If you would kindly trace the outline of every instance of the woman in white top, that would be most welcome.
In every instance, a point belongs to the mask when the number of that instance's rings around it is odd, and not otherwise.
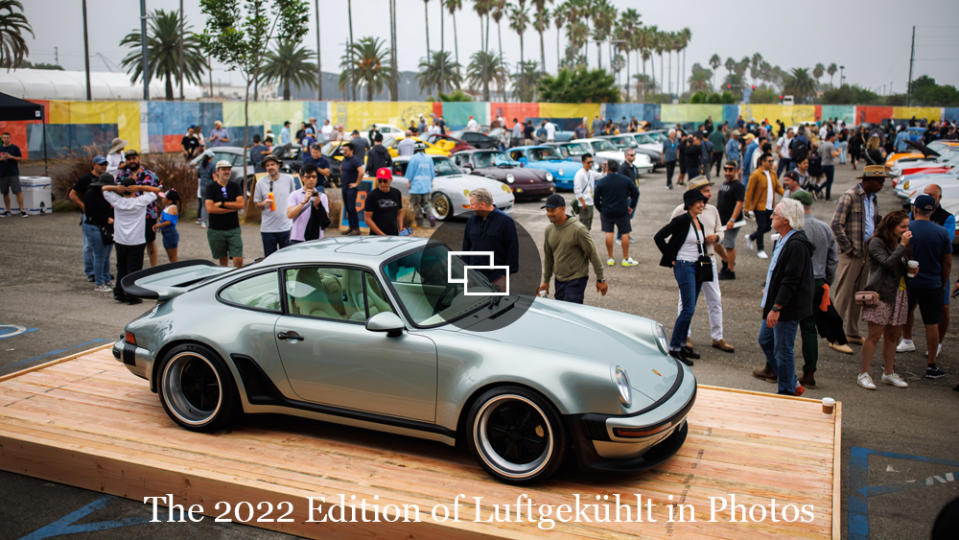
[[[107,167],[106,172],[117,178],[119,174],[119,166],[126,161],[126,160],[123,150],[127,142],[118,137],[111,140],[111,145],[106,156],[107,162]]]
[[[114,297],[117,301],[136,305],[142,300],[125,294],[121,284],[122,278],[126,275],[142,269],[144,252],[146,244],[145,230],[146,226],[146,207],[156,200],[159,188],[154,186],[137,185],[132,177],[123,178],[122,185],[102,186],[103,196],[114,209],[114,240],[117,256],[117,267],[114,292]]]

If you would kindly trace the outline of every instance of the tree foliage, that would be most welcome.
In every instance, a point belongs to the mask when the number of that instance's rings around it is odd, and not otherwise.
[[[536,92],[537,86],[544,73],[540,71],[538,62],[534,61],[526,61],[520,63],[517,67],[517,72],[512,76],[513,89],[519,101],[524,102],[531,102],[536,101]]]
[[[585,68],[578,68],[574,70],[564,69],[555,77],[547,75],[540,80],[537,88],[541,101],[548,102],[575,103],[614,103],[620,100],[619,90],[612,75],[601,69],[589,70]]]
[[[477,51],[471,56],[470,62],[467,68],[467,78],[470,84],[474,87],[482,88],[483,98],[484,101],[490,101],[490,95],[489,88],[491,83],[495,82],[503,86],[507,77],[507,68],[505,64],[498,55],[491,52]]]
[[[178,80],[180,75],[179,49],[181,36],[179,22],[179,11],[154,10],[149,17],[147,44],[148,67],[151,79],[165,79],[165,99],[170,100],[174,99],[173,81]],[[183,46],[183,77],[188,81],[202,85],[202,75],[206,72],[207,61],[202,51],[200,42],[184,19]],[[136,29],[127,34],[120,42],[120,46],[129,48],[128,54],[122,59],[121,64],[131,76],[131,83],[142,79],[142,55],[140,30]]]
[[[937,84],[934,78],[925,75],[913,80],[910,86],[911,103],[915,105],[936,106],[945,106],[952,107],[959,106],[959,91],[954,86]]]
[[[23,13],[22,3],[18,0],[0,0],[0,65],[8,69],[20,67],[24,59],[29,53],[29,49],[23,36],[26,32],[35,37],[31,26]]]
[[[281,83],[283,90],[283,100],[290,100],[291,94],[291,84],[301,88],[316,84],[316,76],[315,53],[310,49],[300,46],[299,42],[284,37],[277,40],[277,46],[266,55],[266,59],[262,71],[262,76],[265,81]]]
[[[882,98],[877,94],[869,90],[860,87],[856,85],[850,85],[846,84],[839,88],[835,88],[824,91],[821,100],[821,104],[836,105],[865,105],[878,104]]]
[[[381,38],[365,37],[353,43],[352,52],[352,67],[354,83],[358,87],[364,87],[366,91],[367,101],[372,101],[374,94],[382,91],[389,86],[392,80],[392,73],[390,68],[391,54],[389,49]],[[351,63],[351,55],[349,50],[342,55],[340,64],[341,72],[338,82],[339,88],[345,92],[349,82],[349,75]]]
[[[450,51],[432,51],[429,59],[421,59],[419,63],[419,71],[416,76],[420,90],[427,91],[435,87],[438,94],[442,94],[446,88],[459,88],[463,82],[460,73],[461,66],[452,59]]]

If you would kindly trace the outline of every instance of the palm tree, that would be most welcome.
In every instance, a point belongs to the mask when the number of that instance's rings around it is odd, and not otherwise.
[[[509,27],[518,34],[520,42],[520,64],[524,63],[524,36],[529,20],[529,12],[525,5],[521,2],[518,6],[513,6],[508,13],[508,17]]]
[[[609,39],[616,16],[616,8],[608,3],[608,0],[593,0],[590,12],[593,27],[592,38],[596,42],[597,50],[597,66],[602,69],[602,54],[601,45],[603,41]]]
[[[507,71],[504,64],[498,56],[489,52],[477,51],[471,57],[470,63],[467,68],[467,78],[470,84],[475,87],[482,87],[483,91],[483,100],[488,102],[490,99],[489,87],[491,82],[501,83],[505,80]]]
[[[500,61],[503,62],[503,54],[501,32],[501,21],[504,16],[506,16],[507,0],[492,0],[492,8],[490,14],[497,26],[498,48]]]
[[[763,61],[762,55],[758,51],[752,55],[749,61],[749,66],[753,83],[754,85],[758,78],[759,73],[761,65]]]
[[[426,44],[427,56],[431,55],[431,50],[429,42],[429,30],[430,26],[428,20],[428,8],[429,0],[424,0],[424,18],[425,22],[424,31],[426,39]]]
[[[557,73],[559,72],[561,63],[561,53],[560,40],[563,27],[566,25],[567,18],[568,2],[565,2],[555,7],[552,13],[553,19],[552,17],[553,23],[556,28],[556,46],[557,62],[556,67]]]
[[[816,80],[818,86],[819,81],[825,72],[825,66],[821,63],[817,63],[813,69],[812,75]]]
[[[513,89],[519,102],[531,102],[535,101],[536,95],[536,88],[539,81],[545,74],[539,70],[538,62],[530,60],[518,64],[516,73],[513,77]]]
[[[348,35],[349,41],[347,45],[347,54],[349,55],[350,59],[347,77],[349,84],[349,90],[352,100],[356,101],[356,89],[353,58],[352,57],[354,45],[353,35],[352,14],[352,0],[348,0],[348,21],[349,31]],[[344,96],[347,94],[344,91]],[[341,80],[343,75],[341,74]]]
[[[797,102],[804,102],[815,92],[816,82],[809,74],[808,70],[804,68],[794,68],[784,83],[783,91],[794,96]]]
[[[549,28],[550,18],[550,13],[546,6],[551,0],[533,0],[534,6],[534,11],[532,25],[534,29],[539,34],[540,54],[540,71],[545,73],[545,51],[543,34]]]
[[[665,38],[663,44],[663,51],[666,52],[668,64],[668,79],[667,77],[669,93],[673,95],[672,82],[673,82],[671,69],[672,67],[672,53],[676,48],[676,35],[673,31],[665,34]]]
[[[280,37],[277,42],[276,50],[267,52],[262,70],[262,79],[267,82],[277,82],[283,84],[283,99],[289,101],[291,96],[291,83],[299,87],[306,87],[315,83],[315,65],[313,61],[315,52],[300,46],[299,42]]]
[[[684,27],[680,33],[682,41],[681,43],[682,61],[682,74],[685,74],[685,70],[686,50],[691,40],[691,31],[688,27]]]
[[[700,91],[707,92],[710,90],[710,81],[713,74],[710,70],[703,67],[698,63],[694,63],[691,69],[691,75],[689,79],[690,91],[692,94]]]
[[[481,49],[484,53],[488,48],[488,15],[492,5],[492,0],[475,0],[473,4],[473,9],[480,19],[480,27]],[[483,23],[484,17],[487,21],[486,39],[483,38]]]
[[[428,92],[432,87],[436,87],[438,95],[444,92],[447,87],[459,87],[462,83],[460,72],[461,65],[452,60],[448,51],[433,51],[430,59],[421,59],[419,66],[419,72],[416,76],[420,90]]]
[[[354,43],[350,50],[342,55],[340,66],[342,71],[338,82],[340,89],[344,91],[349,81],[349,71],[354,71],[354,86],[366,86],[367,101],[372,101],[374,94],[380,92],[391,83],[392,75],[391,71],[387,66],[391,63],[390,52],[381,38],[365,37]]]
[[[31,36],[35,37],[31,26],[23,13],[23,6],[19,0],[0,0],[0,65],[8,69],[17,67],[22,64],[23,60],[29,53],[28,47],[23,37],[24,33],[29,32]]]
[[[830,77],[830,86],[833,86],[833,78],[835,74],[837,71],[837,67],[836,63],[831,63],[826,70]]]
[[[714,53],[710,58],[708,63],[714,74],[718,68],[722,65],[721,59],[720,59],[719,55]]]
[[[156,10],[149,16],[149,24],[147,46],[150,78],[165,78],[165,99],[174,100],[173,81],[180,77],[180,64],[179,49],[181,35],[180,30],[179,13],[175,11]],[[206,69],[206,59],[198,39],[189,27],[185,25],[183,45],[183,76],[190,82],[202,84],[202,75]],[[126,34],[120,43],[120,47],[127,46],[131,51],[122,59],[121,64],[131,76],[131,82],[137,82],[142,76],[141,36],[138,29]]]
[[[456,11],[462,9],[462,0],[441,0],[444,2],[447,9],[452,17],[454,38],[455,60],[456,65],[459,66],[459,60],[458,37],[456,19]]]

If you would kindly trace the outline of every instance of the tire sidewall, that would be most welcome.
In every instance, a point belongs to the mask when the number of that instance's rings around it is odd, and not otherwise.
[[[233,421],[239,408],[239,403],[235,383],[230,371],[217,353],[208,347],[200,344],[179,344],[165,353],[157,370],[157,393],[161,404],[164,410],[173,421],[183,428],[193,431],[206,432],[213,431],[228,425]],[[201,424],[193,424],[182,421],[171,409],[171,405],[168,403],[165,376],[169,363],[179,355],[186,353],[204,357],[213,367],[220,382],[220,390],[221,402],[219,410],[213,417]]]

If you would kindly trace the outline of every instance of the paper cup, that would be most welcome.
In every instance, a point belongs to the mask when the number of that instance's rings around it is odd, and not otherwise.
[[[835,399],[828,397],[822,398],[822,410],[824,414],[833,414],[835,405]]]
[[[917,260],[909,260],[907,263],[907,276],[912,278],[916,277],[919,264]]]

